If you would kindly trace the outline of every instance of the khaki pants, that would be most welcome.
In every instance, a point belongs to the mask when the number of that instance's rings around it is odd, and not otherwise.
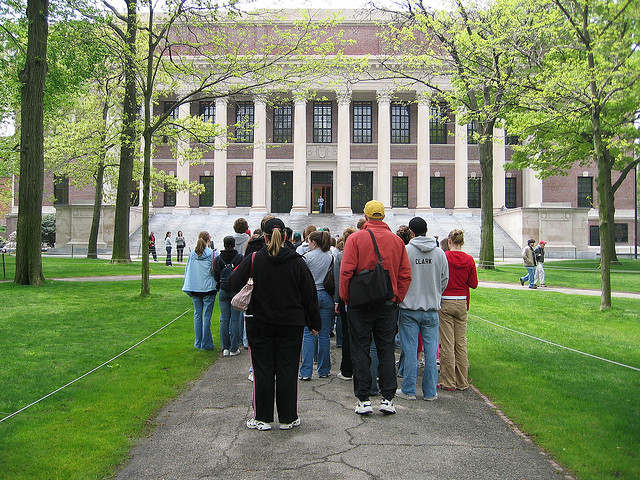
[[[469,385],[468,380],[468,360],[466,330],[467,326],[467,299],[448,300],[443,298],[439,313],[440,321],[439,333],[440,339],[440,385],[445,388],[467,389]]]

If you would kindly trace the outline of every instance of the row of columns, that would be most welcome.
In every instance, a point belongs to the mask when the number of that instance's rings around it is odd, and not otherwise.
[[[350,113],[351,95],[350,90],[338,90],[337,95],[337,157],[335,173],[335,194],[334,213],[338,215],[351,215],[351,159],[350,154],[351,140],[351,117]],[[293,199],[292,214],[308,214],[309,182],[307,176],[307,100],[303,94],[294,94],[293,169]],[[254,99],[254,129],[252,213],[266,213],[268,209],[267,200],[267,171],[266,160],[267,130],[267,98],[263,95],[256,95]],[[392,91],[377,91],[378,108],[377,177],[375,197],[383,203],[388,210],[391,206],[391,109]],[[431,172],[429,119],[430,113],[430,100],[427,94],[418,93],[417,143],[417,196],[416,215],[430,212],[430,180]],[[455,121],[454,211],[468,210],[468,150],[466,125]],[[227,138],[223,134],[215,138],[214,185],[214,212],[227,213]],[[504,129],[495,128],[494,133],[494,176],[493,183],[495,206],[499,208],[505,196],[504,170],[505,158]],[[224,132],[227,126],[228,98],[217,98],[216,106],[216,122]],[[189,182],[189,163],[181,159],[180,151],[187,147],[179,143],[176,176]],[[176,198],[176,209],[189,208],[189,192],[178,192]],[[525,184],[525,190],[541,191],[537,186],[534,174],[526,177],[532,188]],[[179,117],[189,116],[189,104],[184,104],[179,107]],[[541,199],[539,195],[531,194],[532,199]]]

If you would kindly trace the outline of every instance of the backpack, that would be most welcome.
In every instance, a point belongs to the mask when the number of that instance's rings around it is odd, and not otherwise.
[[[220,277],[219,281],[220,289],[225,290],[231,290],[229,286],[229,278],[235,269],[234,265],[240,256],[242,259],[242,254],[238,254],[233,260],[233,261],[229,263],[225,263],[221,256],[219,260],[223,263],[223,267],[220,273]]]

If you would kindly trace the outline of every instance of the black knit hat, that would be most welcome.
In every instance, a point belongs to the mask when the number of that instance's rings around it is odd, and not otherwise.
[[[265,224],[264,229],[264,233],[267,235],[271,235],[273,231],[274,227],[282,230],[286,227],[285,226],[282,220],[278,218],[273,218],[268,220]]]
[[[427,223],[423,218],[419,217],[415,217],[409,221],[409,226],[410,230],[417,236],[426,234],[427,230]]]

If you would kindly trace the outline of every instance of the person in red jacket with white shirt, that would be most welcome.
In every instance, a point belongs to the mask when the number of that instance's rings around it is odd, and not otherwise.
[[[355,412],[359,414],[372,414],[370,396],[372,379],[370,370],[371,360],[369,353],[373,335],[379,359],[379,387],[383,398],[380,405],[380,411],[387,414],[397,413],[392,401],[397,388],[395,365],[395,344],[397,304],[403,300],[411,282],[411,269],[404,243],[383,221],[385,214],[383,203],[373,200],[365,205],[364,211],[366,222],[361,230],[350,235],[344,247],[340,268],[339,294],[347,306],[351,341],[351,353],[354,370],[354,392],[358,400]],[[376,240],[385,269],[389,272],[395,296],[391,301],[369,308],[356,308],[349,306],[349,284],[354,275],[364,270],[372,270],[379,260],[372,243],[371,234],[366,230],[371,230]]]
[[[476,289],[478,282],[477,273],[475,263],[472,257],[461,250],[464,243],[464,234],[462,230],[453,230],[448,237],[448,243],[449,251],[445,252],[449,265],[449,279],[447,287],[442,295],[441,308],[439,312],[440,322],[439,334],[440,340],[440,381],[438,387],[446,391],[465,390],[469,387],[468,378],[468,361],[466,332],[470,294],[470,288]]]

